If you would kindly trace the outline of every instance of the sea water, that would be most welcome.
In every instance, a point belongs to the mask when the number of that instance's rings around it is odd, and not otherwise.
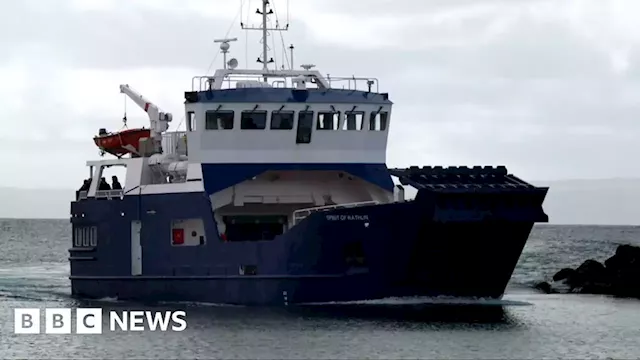
[[[153,305],[126,303],[108,299],[92,302],[73,300],[70,296],[68,255],[70,226],[67,220],[0,220],[0,314],[0,358],[147,358],[301,359],[408,358],[472,359],[640,358],[640,300],[620,299],[605,296],[541,294],[531,288],[535,283],[547,279],[562,267],[576,266],[590,257],[602,261],[614,253],[618,243],[640,244],[640,227],[536,226],[533,231],[502,302],[490,301],[478,304],[460,300],[415,298],[341,304],[319,305],[274,309],[186,303]],[[100,335],[13,335],[13,309],[18,307],[101,307],[106,310],[186,310],[188,326],[183,332],[106,332]]]

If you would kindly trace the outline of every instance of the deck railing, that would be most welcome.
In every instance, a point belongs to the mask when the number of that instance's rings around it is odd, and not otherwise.
[[[172,132],[166,132],[162,134],[162,146],[164,154],[170,154],[187,155],[186,131],[176,131]]]
[[[330,76],[328,73],[323,79],[329,84],[331,88],[337,89],[356,90],[379,93],[379,82],[378,78],[349,76],[350,77],[336,76]],[[252,74],[231,74],[226,77],[222,83],[222,89],[235,88],[238,81],[255,81],[262,82],[264,75]],[[294,88],[295,86],[292,81],[293,76],[289,75],[279,75],[274,73],[269,75],[269,85],[274,88]],[[196,76],[192,78],[192,91],[205,91],[209,90],[214,78],[213,76]],[[317,88],[317,85],[307,81],[307,88]]]
[[[95,196],[96,199],[106,199],[110,200],[114,198],[119,198],[124,194],[123,190],[97,190]],[[88,191],[80,191],[78,194],[78,200],[83,200],[88,198]]]

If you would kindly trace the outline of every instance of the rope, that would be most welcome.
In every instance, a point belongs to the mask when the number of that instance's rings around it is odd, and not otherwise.
[[[241,0],[241,7],[234,18],[227,31],[224,37],[225,38],[227,38],[232,29],[233,26],[242,12],[242,7],[244,3],[245,0]],[[213,66],[213,65],[217,58],[220,53],[218,51],[209,65],[205,74],[208,74]]]
[[[249,41],[249,32],[247,31],[245,31],[245,66],[248,66],[249,62],[249,53],[248,49],[249,49],[248,45]],[[247,22],[248,20],[248,15],[247,17]]]
[[[290,62],[288,56],[288,55],[285,49],[286,47],[283,35],[282,36],[282,31],[278,31],[278,32],[280,36],[283,49],[284,56],[288,68],[291,68]],[[277,11],[275,6],[275,2],[274,0],[274,4],[272,4],[277,24],[278,22],[279,24],[279,19],[277,13]],[[287,22],[286,26],[288,27],[289,23],[289,1],[287,0]],[[274,42],[274,49],[275,47],[275,40]]]
[[[272,35],[275,35],[270,33],[272,32],[267,32],[268,36],[270,36],[272,40],[273,49],[269,49],[272,50],[273,50],[274,68],[276,70],[278,69],[277,54],[275,42],[275,36]],[[272,25],[272,23],[270,19],[268,19],[268,22],[271,27]],[[278,24],[278,23],[277,19],[276,22],[276,28]]]
[[[230,33],[235,22],[237,21],[238,17],[242,18],[242,12],[244,4],[246,0],[241,0],[241,2],[239,10],[236,14],[227,31],[224,37],[224,38],[228,38],[229,34]],[[205,74],[208,74],[211,70],[220,53],[221,52],[217,52],[210,63],[205,72]],[[185,116],[183,115],[176,129],[176,130],[180,128],[185,119]],[[247,17],[248,19],[248,15],[247,13]]]
[[[229,34],[231,31],[234,24],[237,20],[239,16],[241,17],[244,4],[245,0],[241,0],[240,8],[234,19],[231,23],[224,37],[224,38],[228,38]],[[208,74],[213,66],[220,52],[217,52],[205,72],[205,74]],[[183,123],[185,119],[185,116],[183,115],[177,127],[176,126],[176,131],[179,131],[178,130]],[[176,145],[176,149],[173,150],[177,150],[177,143]]]
[[[249,31],[245,31],[245,63],[247,67],[249,63],[249,53],[248,49],[249,49],[248,45],[249,41]],[[248,0],[247,8],[248,8],[246,19],[247,20],[243,23],[247,24],[249,20],[249,15],[250,11],[249,11],[251,4],[251,0]]]
[[[124,102],[124,111],[123,122],[123,126],[121,129],[121,130],[127,128],[127,98],[126,94],[123,94]]]

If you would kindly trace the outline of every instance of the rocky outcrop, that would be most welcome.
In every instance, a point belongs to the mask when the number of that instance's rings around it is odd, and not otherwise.
[[[554,275],[552,283],[544,282],[537,284],[534,288],[547,293],[570,292],[576,293],[605,294],[627,297],[640,297],[640,247],[628,245],[619,245],[614,256],[606,260],[604,264],[592,259],[587,260],[575,269],[563,268]]]

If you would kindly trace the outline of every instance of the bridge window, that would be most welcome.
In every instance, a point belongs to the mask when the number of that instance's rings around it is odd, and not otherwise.
[[[264,130],[266,127],[266,123],[267,111],[243,111],[241,117],[241,129],[248,130]]]
[[[205,130],[224,130],[233,129],[234,117],[234,111],[221,111],[207,111],[205,119]]]
[[[196,131],[196,119],[195,114],[193,111],[189,111],[188,113],[187,111],[187,131]]]
[[[298,113],[298,121],[297,132],[296,143],[302,144],[306,144],[310,143],[311,139],[312,128],[313,118],[313,111],[302,111]]]
[[[363,124],[364,112],[345,112],[345,121],[343,125],[343,130],[362,130]]]
[[[370,116],[369,130],[376,131],[385,131],[387,127],[388,113],[386,112],[372,112]]]
[[[317,130],[337,130],[339,125],[340,112],[318,112]]]
[[[293,129],[294,117],[294,111],[273,111],[271,117],[271,129],[284,130],[289,130]]]

